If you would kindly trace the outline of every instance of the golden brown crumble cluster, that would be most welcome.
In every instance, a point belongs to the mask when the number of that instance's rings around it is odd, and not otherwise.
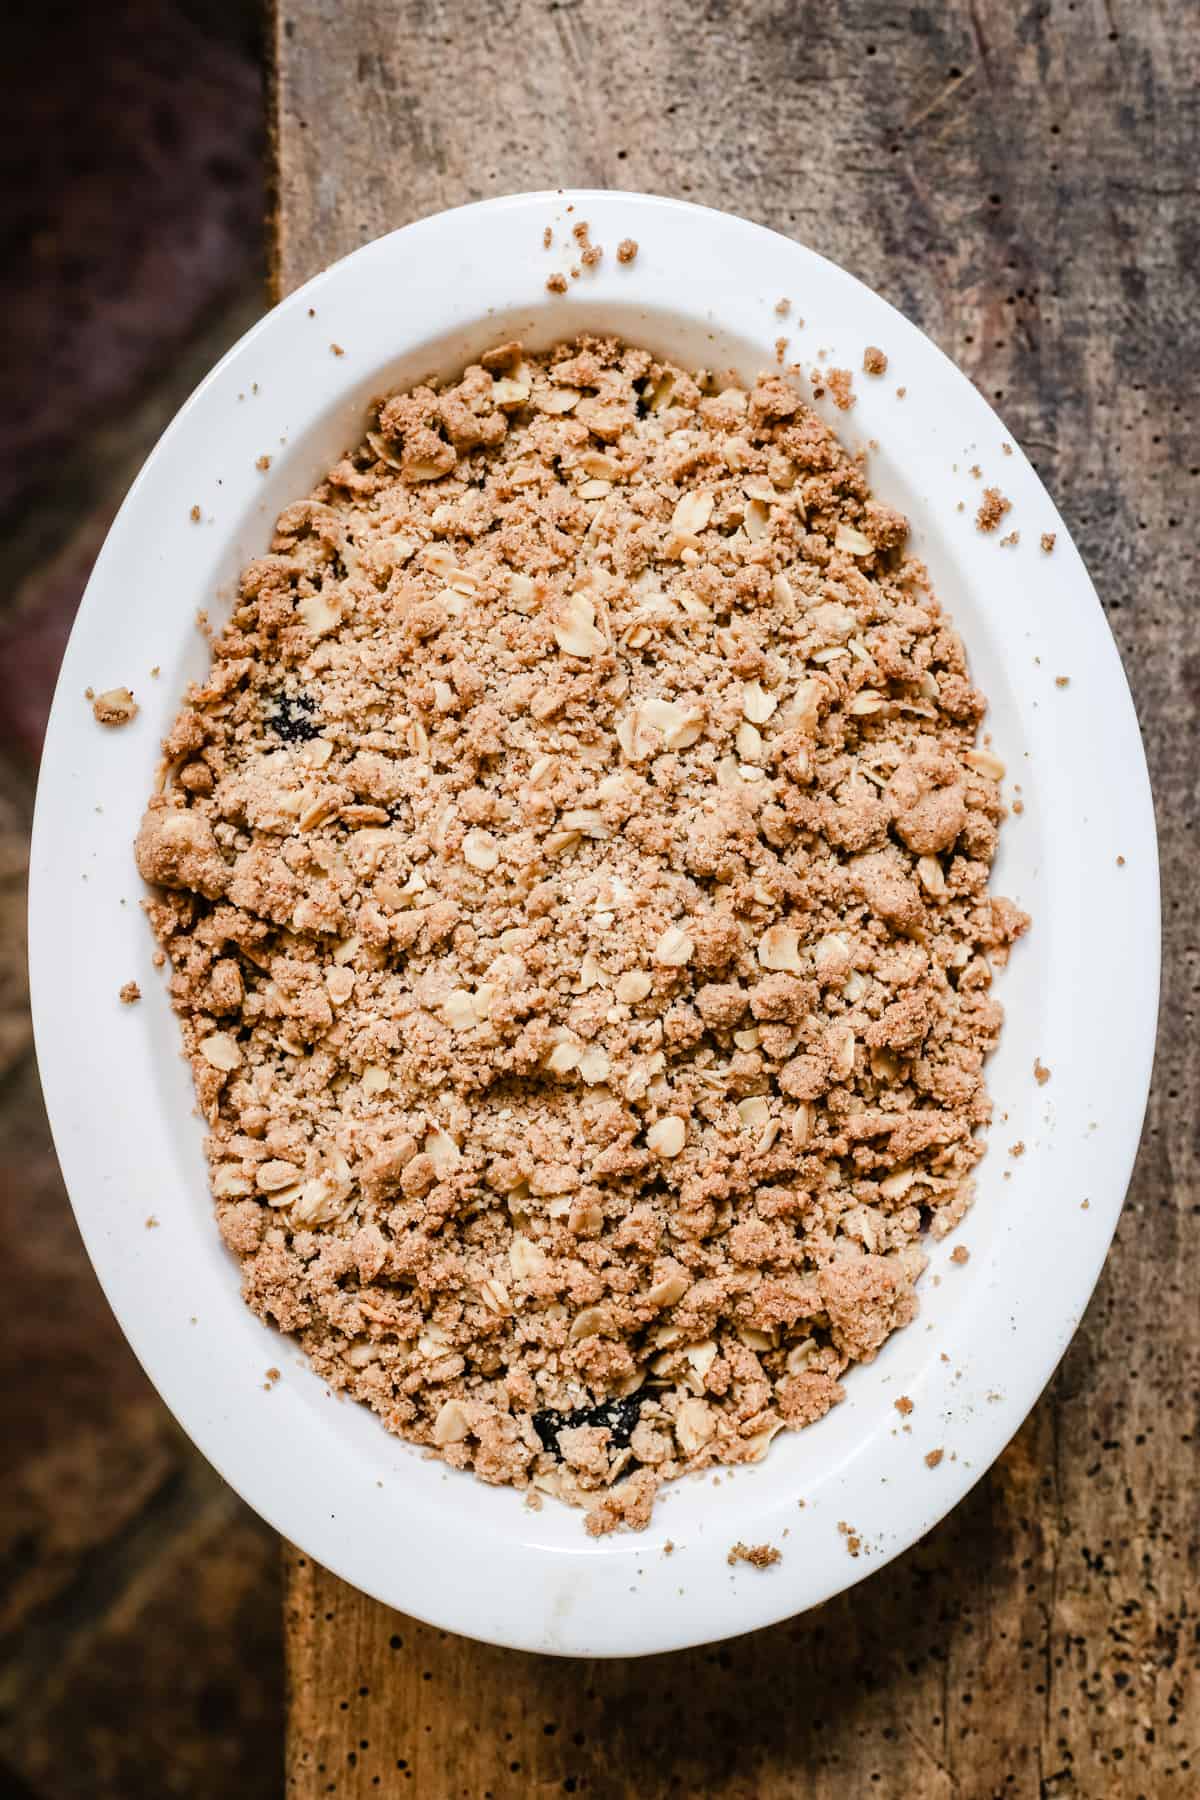
[[[364,441],[279,520],[270,553],[245,569],[235,610],[166,742],[168,781],[151,803],[136,846],[204,1114],[217,1214],[254,1310],[296,1336],[322,1377],[376,1409],[388,1429],[483,1477],[587,1504],[589,1530],[646,1524],[659,1482],[690,1469],[760,1460],[776,1431],[816,1420],[843,1396],[839,1376],[914,1316],[923,1230],[943,1235],[965,1214],[989,1108],[982,1068],[1002,1024],[990,982],[1027,920],[986,890],[1001,815],[999,762],[975,742],[984,704],[896,511],[871,499],[863,471],[784,377],[687,373],[615,340],[586,337],[536,357],[502,345],[452,384],[393,395],[376,406]]]

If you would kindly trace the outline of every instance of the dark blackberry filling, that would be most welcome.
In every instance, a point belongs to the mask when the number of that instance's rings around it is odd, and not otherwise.
[[[558,1434],[565,1429],[594,1426],[609,1430],[611,1437],[611,1448],[617,1450],[626,1448],[639,1421],[641,1408],[647,1396],[643,1388],[631,1394],[565,1413],[546,1408],[532,1414],[532,1422],[545,1450],[561,1461],[562,1457],[558,1444]]]
[[[313,721],[315,703],[311,697],[303,694],[294,695],[280,694],[275,701],[275,710],[268,714],[267,723],[283,741],[288,743],[309,741],[319,734],[320,726]]]

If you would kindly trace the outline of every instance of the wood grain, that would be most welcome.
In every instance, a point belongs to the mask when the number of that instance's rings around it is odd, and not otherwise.
[[[1200,363],[1194,276],[1200,241],[1195,192],[1199,39],[1192,10],[1165,0],[972,0],[933,7],[841,0],[824,5],[504,0],[390,4],[383,0],[278,0],[274,39],[275,273],[280,292],[369,237],[431,211],[490,193],[586,183],[680,194],[775,225],[850,268],[914,318],[978,383],[1038,465],[1087,557],[1126,661],[1149,751],[1162,831],[1166,956],[1159,1061],[1142,1154],[1113,1252],[1086,1320],[1050,1389],[998,1466],[924,1544],[821,1612],[726,1645],[638,1663],[574,1664],[484,1649],[389,1614],[294,1553],[289,1555],[289,1794],[504,1797],[571,1792],[606,1797],[1010,1797],[1182,1796],[1200,1789],[1200,1712],[1195,1685],[1197,1292],[1198,942],[1193,871],[1200,649],[1193,620],[1200,432],[1187,389]]]

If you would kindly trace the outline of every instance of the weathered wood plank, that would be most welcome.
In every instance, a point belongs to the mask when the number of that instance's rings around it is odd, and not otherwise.
[[[281,292],[368,237],[439,208],[492,193],[586,183],[676,193],[773,224],[851,268],[915,318],[993,398],[1054,491],[1091,566],[1124,654],[1146,734],[1163,831],[1166,961],[1159,1068],[1135,1186],[1097,1296],[1053,1386],[996,1470],[921,1547],[821,1613],[722,1647],[634,1664],[568,1664],[480,1648],[391,1615],[295,1555],[289,1557],[290,1793],[456,1795],[745,1796],[1120,1796],[1185,1794],[1196,1782],[1200,1717],[1195,1688],[1197,1285],[1197,932],[1193,894],[1196,729],[1200,662],[1189,597],[1200,430],[1180,385],[1200,364],[1195,304],[1198,39],[1187,7],[1129,0],[959,0],[940,8],[849,0],[823,7],[661,0],[633,9],[587,0],[388,4],[388,0],[276,0],[276,277]]]

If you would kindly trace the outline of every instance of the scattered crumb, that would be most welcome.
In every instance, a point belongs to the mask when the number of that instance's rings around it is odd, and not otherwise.
[[[937,1467],[943,1459],[945,1451],[941,1448],[931,1449],[925,1456],[924,1460],[928,1468],[933,1469]]]
[[[1002,453],[1009,456],[1013,454],[1012,445],[1006,442],[1002,442],[1001,447]]]
[[[571,227],[572,234],[581,245],[586,245],[589,240],[589,225],[587,221],[580,220]]]
[[[1020,541],[1019,531],[1013,530],[1000,540],[1001,547],[1016,547]]]
[[[159,678],[161,674],[161,669],[159,665],[154,665],[150,671],[150,676],[155,679]]]
[[[876,346],[867,346],[864,351],[862,367],[865,373],[874,376],[882,376],[888,369],[888,358],[884,351]]]
[[[1019,798],[1012,801],[1012,811],[1015,815],[1019,816],[1023,814],[1025,809],[1024,802]]]
[[[255,466],[257,470],[264,472],[270,469],[272,459],[269,454],[262,454],[256,460]]]
[[[782,1553],[775,1547],[768,1544],[749,1546],[739,1541],[732,1546],[727,1555],[727,1563],[731,1566],[744,1561],[757,1569],[764,1570],[782,1561]]]
[[[637,241],[630,238],[624,238],[619,244],[617,250],[617,261],[622,264],[630,264],[636,259],[639,247]]]
[[[146,1219],[144,1229],[151,1230],[159,1228],[160,1223],[155,1215],[149,1215]]]
[[[995,530],[1004,516],[1011,510],[1011,502],[995,487],[988,487],[983,490],[983,496],[976,518],[976,525],[979,530],[986,533]],[[974,468],[972,474],[977,472]]]
[[[548,277],[545,285],[547,290],[553,293],[560,294],[567,293],[568,285],[566,278],[560,273],[556,272]]]
[[[601,245],[589,245],[581,252],[581,261],[585,266],[594,267],[600,262],[603,253]]]
[[[1023,1141],[1019,1140],[1009,1148],[1009,1156],[1016,1159],[1025,1154],[1026,1147]]]
[[[192,522],[200,522],[202,516],[199,504],[193,504],[190,509],[189,513],[189,517]]]
[[[142,997],[140,988],[136,981],[129,980],[119,989],[119,1000],[126,1005],[132,1005],[139,1001]]]
[[[839,1521],[837,1527],[838,1531],[846,1540],[846,1546],[849,1554],[853,1557],[858,1557],[861,1550],[861,1538],[847,1521]]]
[[[1124,867],[1126,860],[1124,856],[1119,854],[1116,858],[1116,863],[1118,867]]]
[[[962,513],[965,509],[965,503],[960,500],[956,506],[956,511]]]
[[[1053,532],[1045,532],[1041,534],[1040,541],[1041,549],[1047,554],[1053,551],[1056,541],[1056,534]]]
[[[316,318],[316,309],[310,306],[307,310],[307,316],[311,318]]]
[[[898,386],[896,390],[896,397],[902,400],[906,397],[907,390],[906,386]]]
[[[1043,1086],[1051,1079],[1051,1072],[1050,1068],[1042,1064],[1039,1058],[1035,1058],[1033,1068],[1035,1079],[1039,1086]]]
[[[784,297],[777,302],[774,309],[777,315],[782,318],[787,316],[790,310],[791,304],[790,299]]]
[[[1090,1210],[1090,1200],[1086,1198],[1081,1203],[1081,1210]]]
[[[1070,683],[1070,677],[1063,675],[1055,677],[1055,684],[1057,688],[1064,689],[1068,687]]]
[[[914,1411],[914,1404],[910,1398],[905,1395],[900,1395],[894,1402],[895,1409],[903,1416],[907,1417]]]
[[[664,1542],[662,1548],[663,1555],[670,1555],[674,1552],[675,1548],[673,1540],[669,1539]]]
[[[579,265],[574,265],[569,272],[571,280],[577,280],[580,276],[581,271]]]
[[[166,961],[166,954],[160,949],[156,949],[153,953],[152,958],[152,962],[155,967],[159,969],[164,968]]]
[[[785,337],[781,336],[775,340],[775,351],[776,361],[781,364],[784,362],[786,355],[789,340]]]
[[[542,241],[544,249],[549,249],[553,242],[553,229],[548,225],[544,228]]]
[[[965,1245],[958,1245],[953,1250],[950,1258],[951,1262],[960,1265],[965,1265],[970,1260],[970,1251]]]
[[[281,1378],[281,1372],[278,1367],[272,1366],[266,1370],[266,1381],[269,1386],[278,1382]]]
[[[120,727],[128,724],[136,717],[139,710],[131,689],[119,686],[94,697],[90,689],[86,696],[91,699],[93,714],[97,722],[108,727]]]
[[[333,355],[337,357],[342,357],[345,353],[343,347],[336,343],[331,343],[329,347]]]
[[[826,380],[828,388],[838,409],[844,412],[850,410],[856,402],[852,389],[852,373],[849,369],[833,368],[827,372]]]

